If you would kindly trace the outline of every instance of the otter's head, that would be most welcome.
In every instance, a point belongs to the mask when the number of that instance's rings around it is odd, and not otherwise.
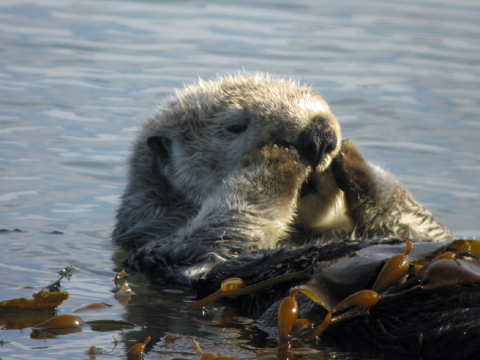
[[[241,167],[245,156],[267,144],[274,144],[297,149],[302,160],[307,163],[318,172],[325,170],[339,151],[341,143],[341,136],[339,124],[326,103],[321,97],[309,88],[300,86],[294,82],[261,75],[252,76],[225,76],[212,81],[203,81],[179,91],[174,98],[167,101],[157,116],[146,125],[140,137],[143,148],[136,151],[150,152],[150,157],[154,159],[160,176],[165,176],[173,187],[198,206],[233,171]]]

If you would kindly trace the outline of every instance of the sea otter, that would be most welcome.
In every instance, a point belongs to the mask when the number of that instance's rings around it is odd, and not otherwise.
[[[176,283],[186,283],[205,276],[214,265],[255,249],[267,249],[285,245],[349,238],[407,237],[419,239],[442,240],[451,239],[451,234],[399,184],[393,176],[366,161],[352,141],[342,140],[339,123],[324,100],[310,88],[291,81],[260,74],[250,75],[225,76],[191,85],[164,102],[156,116],[147,121],[135,140],[129,161],[127,183],[117,214],[112,240],[127,251],[129,266]]]
[[[451,233],[390,174],[365,160],[354,142],[342,138],[339,124],[326,102],[310,88],[288,80],[257,74],[220,77],[188,86],[163,103],[156,116],[148,120],[136,138],[129,161],[127,184],[118,209],[112,238],[127,254],[126,264],[136,270],[145,272],[156,281],[194,287],[200,298],[215,291],[223,280],[232,276],[243,278],[249,284],[309,268],[313,264],[326,267],[344,258],[355,258],[357,251],[367,247],[382,253],[382,248],[371,247],[379,244],[392,245],[404,243],[407,238],[422,242],[452,240]],[[371,311],[371,316],[354,319],[325,332],[325,338],[395,351],[409,355],[468,358],[480,350],[474,339],[479,335],[480,293],[475,285],[470,283],[441,291],[430,291],[406,297],[405,301],[383,302]],[[291,287],[308,281],[304,279],[271,287],[264,291],[237,298],[234,304],[242,313],[259,319],[260,329],[275,321],[279,300],[286,295]],[[459,252],[458,256],[474,257],[478,255]]]

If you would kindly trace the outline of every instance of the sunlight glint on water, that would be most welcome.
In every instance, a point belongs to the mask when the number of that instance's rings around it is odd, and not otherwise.
[[[179,311],[187,294],[169,289],[152,288],[141,275],[130,279],[132,288],[141,295],[126,308],[113,298],[113,278],[120,261],[113,262],[114,249],[109,240],[115,209],[124,185],[125,162],[135,130],[173,90],[202,77],[237,71],[261,71],[299,79],[312,85],[328,102],[341,123],[343,136],[357,141],[367,158],[392,172],[459,237],[479,237],[480,189],[480,115],[480,5],[470,1],[379,2],[254,1],[205,3],[168,1],[35,1],[3,0],[0,7],[0,228],[10,230],[0,233],[0,300],[30,295],[58,279],[56,272],[71,263],[76,268],[71,280],[62,280],[62,287],[71,297],[59,307],[58,313],[68,313],[85,303],[102,301],[114,305],[109,311],[84,314],[85,320],[128,320],[140,325],[147,322],[151,328],[120,331],[96,332],[85,326],[80,333],[58,336],[63,339],[31,340],[29,327],[21,331],[2,319],[0,358],[62,359],[87,358],[86,351],[92,344],[105,350],[97,358],[125,358],[125,350],[149,334],[157,341],[167,331],[218,341],[238,342],[249,335],[243,324],[249,320],[241,318],[226,324],[217,311],[208,312],[203,319],[194,319]],[[167,358],[171,357],[154,348],[147,358]],[[112,334],[121,342],[115,347]],[[197,358],[195,354],[182,357]]]

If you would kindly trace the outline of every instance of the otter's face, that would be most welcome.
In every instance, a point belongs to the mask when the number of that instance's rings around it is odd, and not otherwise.
[[[243,161],[248,154],[268,144],[294,148],[298,150],[301,159],[318,172],[324,171],[339,152],[341,137],[339,124],[324,100],[311,90],[280,80],[265,80],[254,84],[240,83],[232,88],[223,88],[225,84],[213,82],[201,83],[198,88],[190,88],[169,103],[169,112],[164,111],[159,118],[158,128],[148,139],[148,144],[155,154],[162,159],[163,173],[177,190],[185,194],[188,199],[199,205],[233,172],[242,167]]]

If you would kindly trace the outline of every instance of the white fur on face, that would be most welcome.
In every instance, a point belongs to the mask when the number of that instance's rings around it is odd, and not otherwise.
[[[337,152],[326,155],[318,166],[318,171],[324,171],[338,152],[340,144],[340,129],[326,102],[319,96],[309,89],[288,81],[255,75],[254,77],[222,78],[217,82],[202,81],[196,86],[189,87],[178,93],[176,98],[168,102],[158,119],[168,131],[177,131],[170,138],[172,142],[171,160],[166,171],[174,187],[187,196],[189,200],[199,205],[212,193],[231,172],[240,167],[245,156],[266,144],[272,144],[279,140],[295,144],[300,133],[311,124],[314,117],[330,118],[329,126],[338,134]],[[234,125],[247,127],[246,131],[236,134],[228,131]]]

